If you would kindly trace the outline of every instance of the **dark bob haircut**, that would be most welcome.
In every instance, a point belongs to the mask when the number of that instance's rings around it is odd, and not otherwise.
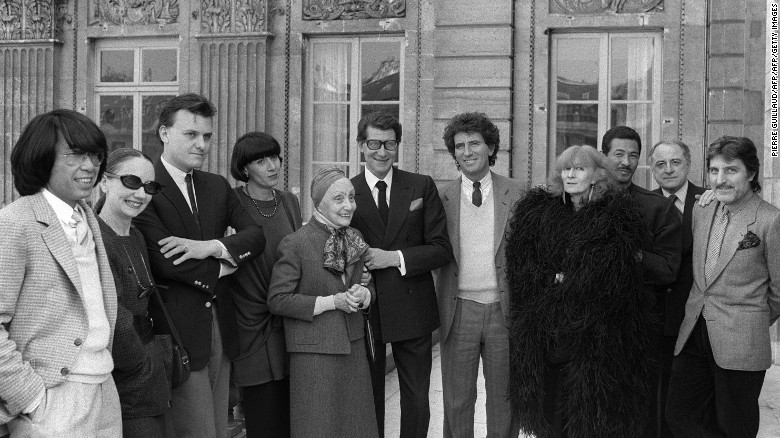
[[[244,182],[248,181],[248,176],[243,172],[246,165],[251,162],[262,158],[278,156],[281,164],[282,158],[280,145],[274,137],[264,132],[249,132],[240,137],[236,142],[233,148],[231,159],[230,171],[232,176],[237,180]]]
[[[495,164],[500,142],[500,134],[498,129],[484,113],[471,112],[473,113],[464,113],[454,116],[448,123],[445,128],[443,137],[446,146],[451,155],[455,158],[455,145],[454,138],[457,134],[462,132],[466,133],[473,132],[482,135],[485,144],[493,147],[493,151],[489,158],[489,167]]]
[[[752,141],[745,137],[722,136],[709,145],[706,154],[706,164],[709,169],[711,159],[717,156],[722,156],[726,161],[741,160],[744,164],[748,173],[755,173],[750,182],[750,186],[754,193],[761,191],[761,186],[758,181],[760,165],[756,147]]]
[[[157,137],[161,144],[163,144],[159,131],[162,126],[170,127],[174,125],[176,113],[180,110],[185,110],[194,114],[207,118],[211,118],[216,114],[216,110],[212,103],[204,96],[194,93],[187,93],[175,97],[167,101],[160,113],[157,126]]]
[[[607,131],[602,138],[602,151],[605,155],[608,154],[611,148],[611,141],[617,139],[634,140],[638,146],[638,152],[641,153],[642,147],[641,139],[638,133],[632,128],[625,126],[615,126]]]
[[[27,124],[11,152],[11,169],[16,190],[23,196],[33,195],[38,192],[48,184],[55,161],[58,153],[57,144],[61,137],[72,150],[78,150],[89,153],[100,153],[107,154],[108,149],[105,136],[96,124],[86,116],[73,110],[63,109],[57,109],[47,113],[36,116]],[[105,159],[100,165],[95,184],[100,181],[106,166]]]
[[[362,142],[367,140],[367,128],[370,126],[376,129],[383,130],[387,130],[391,129],[395,132],[396,141],[400,143],[402,136],[402,127],[399,121],[393,116],[384,112],[370,112],[372,113],[365,114],[358,123],[356,141]]]

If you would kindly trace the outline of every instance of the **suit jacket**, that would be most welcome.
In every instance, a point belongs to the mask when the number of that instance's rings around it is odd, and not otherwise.
[[[439,316],[435,288],[431,271],[453,261],[452,249],[447,232],[446,216],[433,179],[429,176],[393,169],[393,179],[390,194],[388,225],[384,227],[377,207],[363,173],[352,178],[357,206],[351,225],[362,233],[369,247],[392,251],[401,250],[406,265],[406,274],[402,276],[399,269],[394,267],[372,271],[377,293],[375,304],[371,310],[370,319],[378,342],[385,343],[413,339],[430,333],[439,326]]]
[[[684,205],[681,227],[681,259],[677,277],[675,282],[667,287],[664,299],[664,335],[676,337],[685,314],[685,307],[693,281],[692,264],[692,250],[693,246],[692,225],[692,212],[696,202],[695,196],[703,194],[706,190],[689,182],[686,197],[683,201]],[[657,187],[653,192],[663,195],[662,189]]]
[[[437,276],[437,290],[441,327],[441,341],[446,340],[453,322],[456,307],[458,290],[458,262],[461,250],[459,242],[460,232],[460,216],[462,176],[442,188],[439,192],[447,217],[447,225],[454,254],[454,260],[440,269]],[[505,235],[509,217],[512,213],[512,208],[522,195],[522,186],[520,182],[491,172],[493,189],[492,194],[494,202],[494,259],[502,312],[507,322],[509,317],[509,292],[507,288],[506,278]]]
[[[7,423],[33,402],[43,389],[55,386],[63,382],[79,351],[78,346],[88,333],[88,321],[78,269],[70,244],[58,218],[40,191],[34,195],[22,197],[0,211],[0,288],[0,384],[0,424]],[[117,297],[113,278],[97,221],[90,207],[79,201],[86,214],[86,221],[93,234],[105,309],[110,326],[109,351],[111,350],[117,312]]]
[[[268,296],[268,305],[271,313],[283,316],[284,328],[287,350],[292,353],[351,354],[351,342],[364,337],[364,319],[360,312],[348,314],[339,310],[326,311],[317,316],[313,315],[317,296],[328,296],[347,291],[352,285],[361,283],[363,259],[347,267],[347,276],[349,280],[346,284],[341,278],[323,267],[325,242],[330,234],[326,227],[312,217],[309,222],[294,233],[283,238],[278,247],[278,260],[274,266]]]
[[[731,218],[722,243],[720,255],[711,281],[707,282],[705,275],[706,254],[712,225],[720,203],[712,202],[706,207],[693,209],[693,273],[694,281],[685,309],[685,315],[676,344],[675,355],[679,354],[689,337],[699,316],[704,316],[714,359],[717,365],[725,369],[749,371],[765,370],[771,366],[771,352],[769,326],[780,316],[780,210],[753,194],[741,211]],[[741,248],[751,237],[748,232],[752,233],[759,241]]]
[[[210,257],[203,260],[190,259],[178,265],[173,265],[174,257],[167,259],[162,255],[158,241],[166,237],[174,236],[196,240],[207,240],[216,239],[223,243],[235,262],[240,265],[262,253],[265,243],[262,227],[256,224],[223,176],[195,170],[191,174],[199,208],[200,230],[184,196],[162,163],[158,161],[155,166],[156,180],[165,186],[161,193],[155,195],[145,210],[134,219],[133,223],[143,234],[146,240],[153,276],[158,283],[167,287],[161,291],[173,323],[190,355],[192,370],[204,369],[211,355],[212,313],[211,305],[215,298],[218,303],[219,320],[224,348],[229,357],[237,355],[238,350],[233,302],[228,282],[219,280],[220,260]],[[154,320],[156,330],[162,333],[171,333],[157,301],[153,299],[150,304],[150,313]],[[223,237],[227,226],[233,227],[238,233],[228,237]]]

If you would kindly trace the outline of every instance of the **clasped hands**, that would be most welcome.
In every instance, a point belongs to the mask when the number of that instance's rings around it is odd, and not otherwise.
[[[359,284],[353,284],[347,291],[338,293],[334,295],[334,304],[337,309],[347,313],[352,313],[356,312],[360,309],[364,309],[368,307],[371,301],[371,293],[366,287]]]

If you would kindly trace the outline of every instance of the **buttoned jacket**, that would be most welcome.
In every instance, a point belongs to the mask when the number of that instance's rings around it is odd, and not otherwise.
[[[58,385],[65,380],[88,333],[88,319],[78,267],[69,241],[56,214],[41,192],[22,197],[0,210],[0,283],[0,389],[0,424],[5,424],[34,402],[43,389]],[[93,236],[106,316],[110,325],[109,350],[111,350],[117,312],[117,298],[114,281],[96,218],[90,207],[80,201]]]

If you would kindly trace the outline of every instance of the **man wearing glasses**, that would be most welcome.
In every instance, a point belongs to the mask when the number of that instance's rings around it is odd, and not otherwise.
[[[370,248],[366,264],[374,278],[377,294],[375,303],[370,308],[370,320],[378,346],[377,360],[370,364],[379,434],[384,435],[385,389],[385,343],[391,343],[401,390],[401,438],[427,437],[430,413],[428,396],[432,363],[432,332],[439,327],[439,317],[434,285],[431,271],[447,264],[453,259],[452,250],[447,231],[446,217],[435,183],[430,176],[407,172],[393,167],[396,160],[401,139],[401,125],[396,118],[386,113],[374,112],[366,115],[359,121],[357,139],[365,160],[365,171],[352,179],[357,207],[351,225],[362,233]]]
[[[98,127],[86,116],[70,110],[56,110],[34,117],[23,131],[10,156],[15,188],[23,196],[0,211],[0,318],[0,437],[9,432],[14,436],[71,436],[114,437],[122,435],[119,397],[111,373],[114,368],[111,352],[117,311],[117,297],[113,278],[95,215],[85,202],[105,169],[106,139]]]
[[[265,243],[262,229],[244,209],[241,202],[224,177],[199,170],[209,151],[213,128],[214,107],[205,97],[191,93],[178,96],[167,102],[158,119],[158,136],[163,146],[162,159],[154,166],[157,179],[165,187],[136,218],[133,223],[145,236],[153,274],[158,284],[168,287],[162,291],[172,321],[190,355],[192,371],[188,380],[172,390],[172,416],[177,437],[221,438],[227,435],[229,364],[227,356],[237,349],[233,308],[230,289],[236,285],[222,278],[234,272],[238,266],[262,253]],[[171,333],[158,302],[152,301],[150,312],[156,327],[163,326],[162,331]],[[228,226],[236,230],[235,234],[224,237]]]

